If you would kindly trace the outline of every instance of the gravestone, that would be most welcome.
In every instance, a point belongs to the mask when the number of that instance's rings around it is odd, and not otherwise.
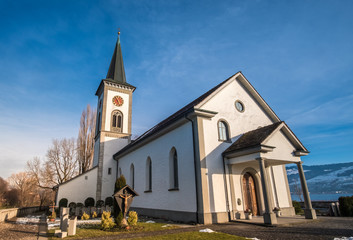
[[[67,232],[68,226],[68,221],[70,208],[63,208],[65,207],[61,208],[60,215],[60,228],[62,232]]]
[[[68,236],[71,236],[76,234],[76,233],[77,217],[76,216],[70,217],[69,221]]]
[[[41,236],[46,236],[48,229],[47,218],[48,217],[44,214],[40,216],[39,226],[38,227],[38,235]]]

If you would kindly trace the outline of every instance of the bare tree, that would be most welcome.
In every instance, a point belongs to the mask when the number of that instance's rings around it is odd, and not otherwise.
[[[96,122],[96,110],[92,110],[89,104],[88,104],[86,109],[82,113],[80,121],[80,127],[77,142],[77,158],[79,166],[79,174],[81,174],[92,168],[93,163],[94,151],[95,124]]]
[[[0,207],[4,205],[5,203],[5,195],[8,190],[8,185],[7,181],[0,177]]]
[[[18,195],[19,201],[20,206],[29,206],[33,205],[34,202],[36,197],[35,189],[36,189],[35,181],[28,173],[24,172],[18,172],[20,173],[15,173],[11,175],[8,179],[9,182],[12,189],[16,189],[18,191]]]
[[[47,152],[47,160],[45,164],[45,168],[48,173],[51,177],[51,181],[56,182],[54,183],[60,184],[67,181],[76,176],[78,172],[77,169],[77,164],[75,144],[75,139],[64,139],[60,140],[54,139],[52,145]]]

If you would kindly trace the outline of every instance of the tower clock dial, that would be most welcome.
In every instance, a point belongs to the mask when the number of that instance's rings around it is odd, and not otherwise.
[[[122,106],[124,102],[123,98],[120,96],[114,96],[112,100],[113,104],[117,106]]]

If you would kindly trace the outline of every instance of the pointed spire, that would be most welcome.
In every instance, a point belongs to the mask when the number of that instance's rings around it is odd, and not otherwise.
[[[120,31],[119,29],[118,36],[118,37],[114,52],[112,58],[109,68],[106,78],[107,79],[111,80],[118,83],[126,83],[126,80],[124,67],[122,54],[120,42]]]

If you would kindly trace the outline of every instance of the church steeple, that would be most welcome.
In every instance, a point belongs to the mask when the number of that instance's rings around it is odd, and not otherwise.
[[[118,37],[116,45],[114,51],[109,68],[106,78],[107,79],[117,83],[126,83],[126,80],[124,67],[122,54],[120,42],[120,30],[118,33]]]

